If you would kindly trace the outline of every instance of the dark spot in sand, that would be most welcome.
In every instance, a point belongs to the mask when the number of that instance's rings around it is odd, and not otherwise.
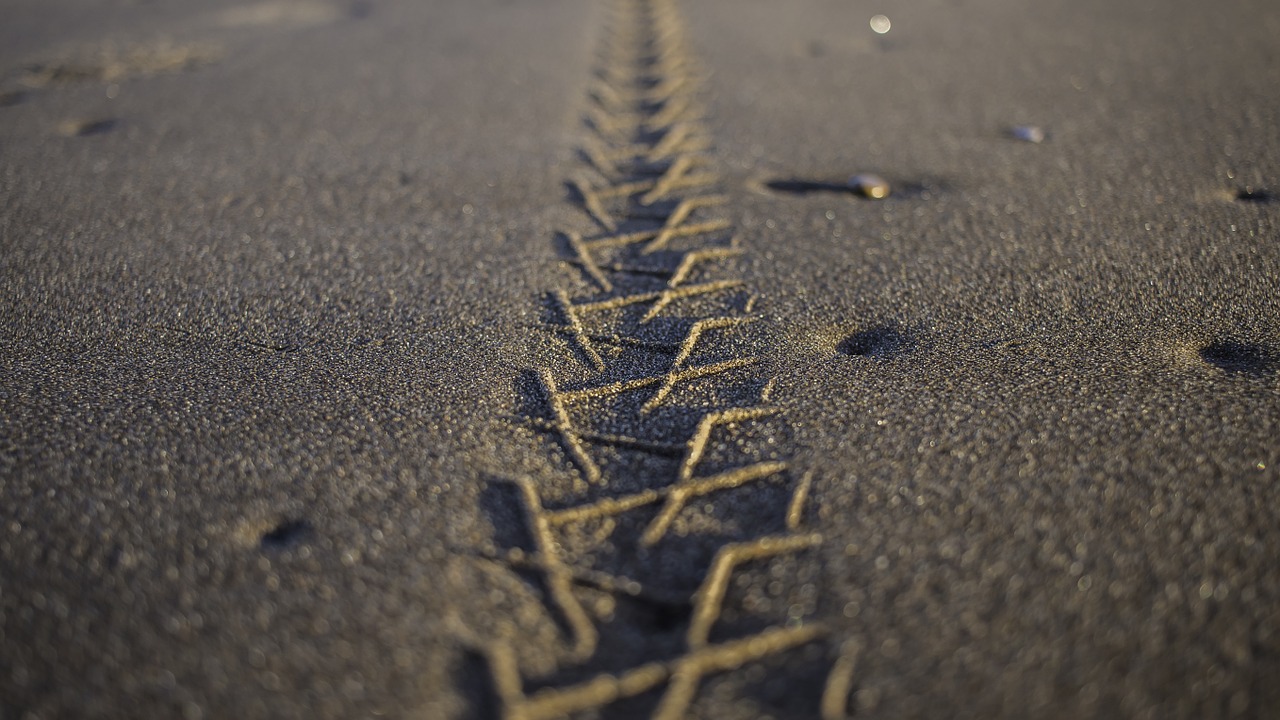
[[[28,96],[28,92],[20,91],[9,91],[0,93],[0,107],[9,107],[17,105],[25,101]]]
[[[265,551],[282,551],[298,545],[305,540],[312,530],[311,525],[304,520],[296,519],[289,519],[282,522],[261,536],[260,548]]]
[[[928,200],[948,187],[945,181],[934,178],[914,181],[895,179],[891,183],[883,177],[871,174],[857,174],[845,179],[812,179],[801,177],[785,177],[765,180],[754,187],[769,193],[785,196],[805,196],[817,194],[838,194],[873,200],[913,199]]]
[[[692,607],[685,605],[671,605],[660,603],[654,603],[647,606],[643,621],[654,631],[665,633],[674,631],[687,625],[691,617]]]
[[[773,179],[764,183],[764,187],[774,192],[789,195],[806,195],[816,193],[836,193],[847,194],[851,192],[849,186],[843,182],[798,179],[800,178]]]
[[[496,718],[502,716],[502,709],[498,700],[501,696],[489,661],[481,651],[464,646],[458,662],[454,663],[451,673],[455,687],[461,697],[469,698],[470,712],[466,717],[485,718]]]
[[[85,137],[108,133],[118,125],[118,121],[114,119],[98,119],[96,120],[73,120],[62,123],[58,128],[59,133],[68,137]]]
[[[837,350],[843,354],[859,357],[867,357],[879,360],[890,360],[903,354],[911,349],[912,341],[909,335],[895,326],[883,325],[854,333],[839,343]]]
[[[1235,199],[1242,202],[1261,203],[1270,203],[1275,201],[1277,196],[1273,193],[1265,189],[1246,187],[1235,192]]]
[[[487,518],[493,530],[492,539],[496,546],[504,550],[517,549],[527,553],[535,553],[536,549],[533,544],[525,513],[523,509],[519,488],[512,483],[498,476],[485,474],[485,483],[479,495],[479,508],[483,516]]]
[[[368,0],[354,0],[349,7],[348,12],[348,17],[352,19],[364,19],[370,16],[373,10],[372,3]]]
[[[1207,363],[1227,372],[1254,375],[1260,375],[1271,371],[1276,363],[1276,355],[1269,349],[1260,345],[1234,341],[1219,341],[1205,346],[1199,352],[1201,359]]]

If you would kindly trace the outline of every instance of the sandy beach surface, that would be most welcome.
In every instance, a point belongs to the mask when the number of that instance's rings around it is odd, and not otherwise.
[[[821,718],[1274,718],[1280,711],[1280,4],[1264,0],[1172,1],[522,0],[5,0],[0,15],[0,718]]]

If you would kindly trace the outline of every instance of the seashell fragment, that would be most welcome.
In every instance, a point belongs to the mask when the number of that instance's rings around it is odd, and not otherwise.
[[[890,195],[890,187],[887,181],[877,175],[866,173],[853,175],[847,182],[849,189],[869,199],[882,199]]]

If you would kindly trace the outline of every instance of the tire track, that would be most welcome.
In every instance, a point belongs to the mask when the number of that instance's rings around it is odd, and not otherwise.
[[[786,429],[763,358],[750,353],[750,328],[764,319],[753,312],[758,299],[732,265],[744,253],[725,210],[699,94],[703,77],[688,50],[674,0],[614,0],[588,98],[580,169],[567,183],[584,213],[583,227],[565,230],[559,244],[572,275],[546,295],[544,331],[564,350],[562,365],[530,368],[533,412],[519,422],[539,433],[570,479],[552,489],[522,477],[508,480],[523,510],[530,550],[511,548],[502,558],[512,570],[537,576],[547,611],[561,627],[564,674],[527,679],[518,664],[520,639],[482,646],[502,717],[512,720],[555,718],[591,711],[672,720],[688,715],[705,678],[826,641],[827,630],[812,618],[816,601],[790,604],[778,613],[767,599],[743,600],[734,593],[742,574],[762,574],[776,562],[812,554],[823,538],[803,527],[812,476],[792,467]],[[810,705],[826,719],[843,717],[854,661],[845,655]],[[648,606],[683,632],[669,637],[620,609],[619,602]],[[647,659],[608,672],[611,650],[638,639],[657,638],[638,653]],[[726,496],[738,519],[713,512]]]

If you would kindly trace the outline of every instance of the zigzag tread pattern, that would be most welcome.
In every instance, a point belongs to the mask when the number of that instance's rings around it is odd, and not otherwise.
[[[584,228],[564,231],[560,243],[573,278],[547,294],[543,330],[564,348],[564,366],[529,368],[540,410],[517,420],[544,437],[570,479],[570,493],[552,493],[528,477],[509,478],[527,529],[528,549],[511,548],[496,557],[515,572],[536,576],[546,610],[560,628],[563,655],[577,670],[569,682],[526,677],[518,659],[518,638],[477,648],[487,663],[501,716],[507,720],[539,720],[614,710],[647,694],[649,718],[671,720],[687,716],[705,678],[801,648],[829,642],[827,628],[801,614],[761,620],[748,631],[723,630],[727,598],[741,572],[816,549],[823,537],[804,526],[813,474],[795,469],[783,444],[785,419],[772,401],[774,382],[740,336],[763,319],[753,313],[757,298],[730,265],[744,252],[723,210],[729,199],[720,193],[699,93],[703,76],[685,45],[684,27],[673,0],[613,0],[585,115],[581,171],[567,182],[584,214]],[[729,493],[757,496],[769,488],[787,497],[760,510],[777,516],[774,527],[720,543],[704,563],[696,586],[677,586],[653,569],[671,566],[667,556],[688,559],[681,521]],[[588,591],[625,601],[680,608],[688,614],[679,651],[657,651],[648,662],[592,673],[615,622],[583,597]],[[825,720],[845,717],[857,652],[846,647],[835,660],[816,705]],[[637,530],[629,541],[614,538],[628,522]],[[621,559],[603,568],[591,559],[601,554]]]

